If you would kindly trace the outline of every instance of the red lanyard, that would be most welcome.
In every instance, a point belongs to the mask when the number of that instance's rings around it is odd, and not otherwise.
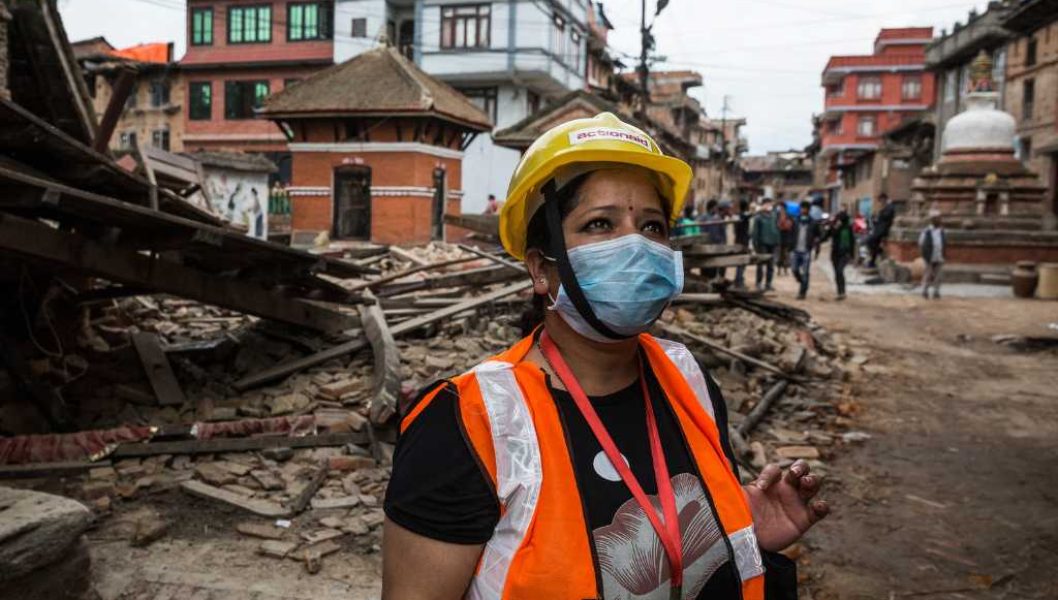
[[[544,330],[540,338],[540,345],[543,355],[564,384],[609,460],[648,518],[662,544],[670,566],[671,576],[672,597],[679,599],[683,573],[682,543],[674,495],[646,382],[642,361],[639,362],[640,378],[645,406],[648,436],[658,494],[664,516],[664,523],[614,443],[583,390],[570,370],[550,336]]]

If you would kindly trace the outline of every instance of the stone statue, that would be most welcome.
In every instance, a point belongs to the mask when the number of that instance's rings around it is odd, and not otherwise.
[[[995,88],[993,80],[993,60],[987,51],[981,50],[978,55],[971,64],[970,71],[970,75],[969,92],[994,92]]]

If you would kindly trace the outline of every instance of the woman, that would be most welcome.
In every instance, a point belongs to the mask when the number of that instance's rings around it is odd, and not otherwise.
[[[751,485],[740,486],[734,468],[720,391],[683,346],[644,334],[682,287],[682,259],[666,245],[670,226],[678,215],[692,175],[686,163],[662,155],[651,138],[608,113],[555,126],[529,148],[514,175],[499,224],[505,250],[525,262],[544,324],[524,340],[468,373],[428,388],[404,415],[385,505],[383,597],[390,600],[477,598],[531,599],[640,598],[740,598],[758,600],[797,588],[793,564],[770,554],[792,543],[828,511],[825,503],[812,500],[821,482],[799,461],[784,473],[772,464]]]

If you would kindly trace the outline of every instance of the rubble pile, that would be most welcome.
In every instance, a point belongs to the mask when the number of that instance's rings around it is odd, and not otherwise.
[[[427,384],[465,371],[517,341],[526,297],[510,281],[524,281],[524,273],[491,254],[464,247],[436,243],[416,248],[396,249],[364,259],[379,274],[338,282],[351,293],[368,292],[358,311],[361,328],[327,336],[191,301],[164,296],[137,296],[83,306],[77,336],[62,358],[48,357],[42,371],[79,370],[53,380],[83,430],[112,428],[89,445],[82,436],[53,445],[87,449],[83,464],[53,490],[81,501],[103,520],[106,535],[142,548],[175,533],[183,524],[170,499],[215,516],[231,538],[244,541],[261,557],[302,562],[308,573],[317,573],[328,556],[344,552],[370,554],[379,551],[384,497],[395,443],[394,417],[373,412],[383,378],[396,382],[400,403],[408,402]],[[747,296],[688,295],[662,316],[654,333],[685,342],[722,388],[729,408],[731,437],[747,478],[769,461],[786,465],[802,457],[823,473],[826,461],[842,444],[864,440],[867,434],[847,430],[856,405],[849,398],[852,380],[869,359],[862,344],[844,335],[828,333],[792,309]],[[155,371],[170,368],[176,398]],[[294,365],[265,380],[255,377],[279,366]],[[368,331],[380,323],[389,336]],[[152,343],[164,360],[152,358]],[[70,460],[66,452],[51,460]],[[32,452],[5,456],[41,456]]]
[[[844,334],[830,332],[815,323],[766,318],[739,308],[711,307],[698,309],[677,308],[663,315],[662,322],[673,323],[690,333],[706,338],[740,354],[774,366],[788,378],[696,344],[694,340],[684,339],[700,363],[707,368],[722,390],[728,408],[731,430],[738,435],[746,418],[770,392],[782,383],[781,398],[774,402],[759,425],[751,424],[752,437],[740,448],[736,439],[736,452],[741,450],[746,465],[758,470],[771,461],[786,467],[797,459],[806,459],[817,472],[826,474],[825,460],[844,444],[869,440],[869,434],[850,430],[854,423],[848,418],[860,408],[851,398],[852,384],[870,359],[866,343]]]

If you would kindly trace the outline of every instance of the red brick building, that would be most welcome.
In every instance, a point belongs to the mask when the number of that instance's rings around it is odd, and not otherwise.
[[[913,173],[902,173],[908,166],[885,156],[882,140],[884,134],[931,111],[935,99],[935,76],[925,70],[925,49],[932,40],[932,27],[881,29],[874,43],[874,53],[868,56],[832,56],[822,74],[822,84],[826,91],[825,108],[820,120],[820,158],[828,163],[826,187],[831,191],[831,199],[846,205],[868,206],[877,195],[884,192],[897,199],[907,197]]]
[[[444,238],[443,213],[460,213],[463,151],[476,135],[492,128],[487,115],[457,91],[428,75],[394,49],[385,47],[369,51],[318,73],[268,99],[261,113],[286,133],[292,155],[292,182],[288,190],[292,200],[292,228],[296,231],[326,231],[335,239],[360,239],[389,244],[415,244]]]
[[[283,180],[288,176],[289,166],[285,137],[272,122],[255,118],[255,112],[266,98],[313,73],[333,64],[333,1],[187,0],[187,52],[178,65],[185,76],[184,145],[186,150],[263,152],[279,165]]]

